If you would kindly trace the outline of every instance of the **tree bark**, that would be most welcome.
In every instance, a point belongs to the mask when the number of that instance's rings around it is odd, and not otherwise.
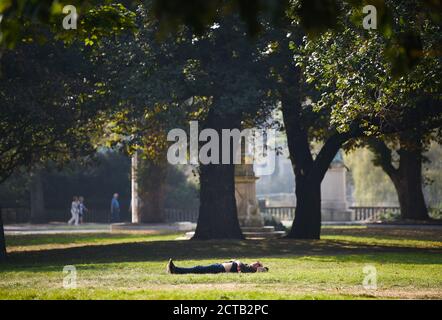
[[[164,222],[164,211],[165,189],[167,170],[167,162],[165,161],[155,162],[150,160],[140,159],[138,158],[138,172],[137,176],[138,182],[138,193],[139,197],[138,208],[138,223],[155,223]]]
[[[297,201],[296,205],[295,216],[292,227],[287,237],[297,239],[320,239],[321,221],[321,182],[309,180],[308,177],[296,177],[296,197]]]
[[[31,223],[44,223],[48,222],[48,218],[46,213],[44,199],[43,183],[42,178],[42,173],[40,169],[36,169],[35,171],[31,173],[30,192],[30,203]]]
[[[303,125],[306,122],[301,119],[301,105],[300,100],[295,96],[290,97],[283,99],[282,104],[283,119],[286,130],[287,136],[288,147],[296,181],[296,198],[297,203],[293,225],[287,237],[299,239],[319,239],[321,227],[321,183],[333,159],[343,144],[353,136],[358,127],[352,128],[346,133],[334,133],[327,139],[316,158],[314,160],[311,153],[307,130]]]
[[[197,225],[193,239],[199,240],[214,239],[243,239],[243,237],[238,220],[235,196],[235,183],[233,157],[233,147],[231,142],[230,154],[231,158],[230,164],[214,164],[200,165],[200,200],[199,215]],[[222,120],[221,115],[217,115],[211,110],[206,120],[205,127],[215,129],[220,137],[219,150],[219,159],[222,160],[222,145],[221,143],[222,129],[231,129],[240,127],[239,117],[227,117]]]
[[[5,238],[4,233],[4,229],[2,215],[2,209],[0,206],[0,261],[4,261],[6,259],[7,255]]]
[[[206,239],[242,239],[243,237],[238,221],[235,197],[234,174],[234,165],[230,164],[222,164],[216,165],[210,164],[200,166],[200,204],[198,221],[196,230],[193,239],[205,240]]]
[[[292,228],[287,237],[299,239],[319,239],[321,228],[321,183],[333,159],[345,141],[349,140],[349,135],[345,134],[336,134],[328,138],[315,159],[308,165],[298,164],[295,155],[293,159],[296,183],[296,198],[297,200],[295,213],[295,217]]]
[[[392,159],[392,152],[384,142],[380,140],[372,140],[368,143],[375,154],[375,164],[380,166],[390,178],[396,190],[400,207],[401,215],[401,219],[408,220],[429,220],[428,210],[425,201],[422,188],[422,146],[420,140],[408,141],[402,137],[400,149],[398,152],[399,156],[399,165],[397,168],[393,166]]]
[[[402,150],[400,153],[400,177],[394,184],[398,194],[398,198],[401,210],[401,219],[422,220],[429,220],[428,210],[426,205],[422,188],[422,158],[421,151],[413,150],[415,151]]]

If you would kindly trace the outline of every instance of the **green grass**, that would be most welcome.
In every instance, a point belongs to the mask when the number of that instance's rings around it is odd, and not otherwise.
[[[104,234],[76,234],[25,236],[7,236],[8,249],[10,253],[8,261],[0,266],[0,299],[360,299],[383,298],[442,298],[442,236],[439,231],[423,230],[376,230],[364,228],[335,228],[324,228],[322,240],[310,241],[302,240],[232,241],[176,241],[177,234],[153,235],[114,233]],[[236,258],[246,262],[258,259],[270,268],[270,273],[247,274],[189,275],[170,275],[164,272],[168,257],[175,257],[177,265],[187,266],[217,262]],[[371,264],[377,268],[377,290],[365,290],[362,285],[364,276],[363,267]],[[65,265],[75,265],[77,272],[77,289],[63,289],[63,279],[66,275],[62,272]]]
[[[18,235],[8,236],[6,240],[8,248],[15,251],[19,250],[40,250],[43,248],[47,248],[52,249],[56,247],[62,248],[66,245],[103,244],[109,244],[133,242],[141,242],[146,241],[146,235],[139,233],[123,233],[119,234],[111,233],[81,233],[79,234],[71,234],[67,235],[63,234],[52,234],[46,235],[42,234],[36,235]],[[148,236],[149,241],[162,240],[172,240],[176,238],[177,234],[156,234]]]

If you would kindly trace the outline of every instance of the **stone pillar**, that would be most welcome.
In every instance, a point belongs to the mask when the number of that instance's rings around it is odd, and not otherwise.
[[[346,172],[347,170],[343,162],[340,150],[332,163],[323,180],[321,186],[321,193],[322,221],[348,221],[352,219],[352,213],[348,209],[346,186]]]
[[[254,175],[253,164],[248,164],[241,162],[243,163],[235,165],[235,194],[238,213],[238,219],[241,227],[264,227],[264,221],[259,209],[259,205],[256,196],[256,180],[259,178]]]
[[[346,171],[345,167],[332,165],[327,172],[324,178],[323,182],[321,186],[322,192],[322,204],[323,208],[329,208],[339,210],[347,210],[346,191],[346,185],[345,181],[346,175]]]
[[[133,156],[132,155],[131,164],[131,215],[131,219],[132,223],[140,223],[139,207],[138,184],[138,153],[136,150]]]

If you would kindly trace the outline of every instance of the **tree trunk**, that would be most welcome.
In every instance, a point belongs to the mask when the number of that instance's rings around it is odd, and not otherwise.
[[[321,181],[305,181],[296,177],[296,197],[297,201],[296,206],[295,217],[292,228],[287,236],[288,238],[303,239],[320,239],[321,223]]]
[[[44,194],[43,189],[42,174],[41,170],[38,169],[31,173],[30,192],[30,205],[31,223],[44,223],[48,222],[48,218],[46,213],[44,201]]]
[[[138,158],[138,172],[137,176],[138,180],[138,193],[139,197],[138,208],[138,223],[155,223],[164,222],[164,213],[165,187],[167,171],[167,161],[156,162],[148,160],[142,160]]]
[[[164,222],[165,219],[164,214],[164,204],[165,196],[164,192],[165,186],[165,173],[161,172],[161,177],[162,181],[158,180],[157,188],[141,194],[141,205],[139,210],[140,214],[140,223],[157,223]],[[165,171],[162,167],[161,171]],[[158,172],[157,177],[160,172]]]
[[[422,159],[421,152],[416,150],[411,151],[405,150],[400,151],[400,169],[397,175],[393,181],[393,183],[397,192],[401,211],[401,219],[418,220],[428,220],[429,218],[428,212],[423,193],[422,186]]]
[[[315,159],[307,166],[302,166],[297,162],[296,158],[292,159],[296,180],[296,205],[295,218],[293,222],[292,228],[287,237],[299,239],[319,239],[321,228],[321,183],[333,159],[343,144],[348,138],[348,134],[336,134],[328,138]]]
[[[382,140],[370,140],[369,144],[375,155],[374,165],[379,165],[390,178],[396,190],[398,197],[402,219],[417,220],[428,220],[429,216],[422,189],[422,146],[419,138],[414,141],[408,141],[401,137],[401,147],[399,151],[399,164],[398,168],[394,167],[392,163],[392,152]]]
[[[336,154],[345,142],[355,135],[359,127],[351,128],[349,132],[340,134],[336,132],[328,138],[315,159],[312,157],[307,131],[303,126],[306,122],[302,120],[300,99],[295,96],[288,95],[282,102],[282,107],[283,117],[287,135],[288,147],[293,168],[296,179],[296,199],[297,205],[292,228],[287,237],[299,239],[319,239],[321,227],[321,183],[332,161]]]
[[[202,240],[209,239],[242,239],[243,237],[238,221],[235,197],[234,172],[234,164],[209,164],[200,166],[200,204],[198,221],[196,230],[193,239],[198,239]]]
[[[212,108],[206,120],[205,128],[212,128],[218,132],[219,140],[219,164],[200,164],[200,201],[199,214],[197,226],[193,239],[201,240],[212,239],[243,239],[238,219],[236,202],[235,197],[235,183],[233,157],[233,147],[231,142],[230,147],[230,164],[222,164],[221,160],[223,157],[221,138],[222,134],[222,129],[231,129],[240,127],[240,121],[239,117],[227,117],[223,119],[221,115],[215,115]]]
[[[7,255],[5,238],[4,234],[4,230],[2,216],[2,209],[0,206],[0,261],[4,261],[5,260]]]

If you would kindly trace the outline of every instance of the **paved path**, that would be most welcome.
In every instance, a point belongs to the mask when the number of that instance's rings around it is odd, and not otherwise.
[[[4,226],[5,234],[10,235],[35,234],[62,234],[91,233],[107,233],[114,232],[137,231],[141,232],[146,231],[182,231],[187,232],[195,230],[196,224],[188,222],[180,222],[178,223],[139,224],[121,223],[117,224],[101,223],[86,223],[78,226],[68,225],[66,223],[32,224],[12,224]],[[376,224],[354,223],[323,223],[323,226],[363,226],[370,228],[401,229],[407,229],[424,230],[431,229],[442,230],[442,225],[422,224],[417,225],[407,224]]]
[[[69,233],[102,233],[111,232],[110,224],[88,223],[83,224],[78,226],[68,225],[65,223],[51,223],[47,224],[12,224],[4,226],[5,234],[46,234]]]
[[[122,223],[123,224],[93,223],[87,223],[76,226],[63,223],[49,223],[47,224],[12,224],[4,226],[5,234],[9,235],[44,234],[60,234],[95,233],[106,233],[124,231],[150,231],[154,230],[156,231],[160,230],[171,231],[189,231],[195,229],[195,224],[190,223],[148,224],[135,225]]]

